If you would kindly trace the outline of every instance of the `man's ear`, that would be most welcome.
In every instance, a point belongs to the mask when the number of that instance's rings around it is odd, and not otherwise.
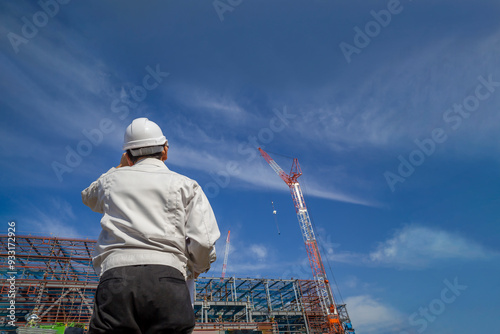
[[[162,156],[161,160],[164,161],[166,161],[168,157],[168,149],[169,149],[167,145],[164,145],[163,151],[162,152]]]

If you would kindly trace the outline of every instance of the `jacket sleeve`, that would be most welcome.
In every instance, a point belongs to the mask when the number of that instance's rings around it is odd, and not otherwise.
[[[202,273],[208,271],[211,265],[216,259],[215,243],[220,236],[220,232],[216,220],[215,216],[209,202],[200,186],[195,182],[194,189],[194,195],[188,203],[186,209],[186,243],[188,259],[190,265],[195,273]]]
[[[100,181],[103,176],[107,174],[116,168],[111,168],[109,171],[101,175],[98,180],[95,181],[88,187],[81,192],[82,199],[83,203],[89,207],[93,211],[100,213],[104,213],[103,201],[99,198],[105,194],[103,194],[104,190],[100,187]]]

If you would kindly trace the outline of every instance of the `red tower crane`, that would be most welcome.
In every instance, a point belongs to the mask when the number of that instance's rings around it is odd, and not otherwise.
[[[286,174],[280,166],[263,150],[259,148],[260,153],[272,168],[290,188],[291,193],[299,223],[303,237],[307,253],[312,270],[313,276],[317,286],[317,291],[321,308],[325,317],[326,327],[329,333],[342,334],[347,333],[354,334],[354,330],[346,310],[345,305],[336,305],[331,288],[325,271],[312,225],[298,179],[302,174],[298,159],[294,158],[290,174]]]
[[[224,257],[222,273],[221,278],[221,282],[223,281],[225,276],[227,265],[229,251],[230,239],[230,231],[229,229],[226,241],[225,249],[225,253]]]

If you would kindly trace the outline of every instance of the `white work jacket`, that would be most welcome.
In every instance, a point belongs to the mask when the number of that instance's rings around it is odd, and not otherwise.
[[[193,180],[169,170],[162,161],[154,158],[146,158],[130,167],[112,168],[82,192],[82,202],[94,211],[104,214],[101,220],[102,231],[98,239],[93,259],[94,268],[99,275],[111,268],[131,265],[148,264],[168,265],[181,271],[186,278],[188,260],[190,270],[198,273],[207,272],[216,258],[214,245],[220,234],[213,211],[201,187]]]

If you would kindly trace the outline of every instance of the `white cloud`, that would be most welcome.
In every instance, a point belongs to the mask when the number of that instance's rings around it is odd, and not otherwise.
[[[361,205],[375,207],[379,207],[383,205],[376,201],[369,199],[364,199],[359,197],[355,195],[351,195],[338,190],[334,191],[327,189],[323,186],[321,186],[315,182],[313,183],[309,182],[309,187],[306,195],[322,198],[343,202],[357,204]]]
[[[493,74],[494,81],[499,81],[498,68],[499,62],[497,57],[499,46],[493,41],[498,39],[500,31],[465,42],[460,36],[445,38],[428,43],[410,56],[381,63],[363,75],[363,83],[352,87],[345,87],[351,80],[339,78],[339,82],[316,92],[311,92],[314,96],[310,103],[298,103],[294,106],[301,111],[301,117],[295,120],[293,125],[300,137],[336,151],[342,151],[370,147],[395,149],[406,146],[413,147],[413,139],[429,136],[433,128],[450,126],[443,121],[443,113],[455,103],[462,103],[478,84],[477,76]],[[494,106],[499,97],[497,92],[490,99],[480,103],[480,115],[474,115],[464,121],[461,131],[464,141],[475,140],[478,135],[477,129],[482,128],[481,135],[486,131],[492,138],[498,138],[498,123],[499,115]],[[474,145],[490,145],[490,140],[485,140]],[[455,141],[451,141],[446,145],[459,145]],[[345,91],[350,89],[346,98]]]
[[[69,47],[62,52],[58,47],[58,40],[76,38],[73,34],[68,33],[65,37],[58,33],[48,39],[41,35],[26,46],[30,48],[29,49],[31,66],[27,68],[19,62],[15,62],[4,56],[0,58],[0,64],[7,79],[0,85],[8,98],[5,102],[25,119],[26,125],[38,125],[38,131],[43,134],[59,134],[67,138],[75,138],[86,125],[94,125],[96,119],[102,118],[103,105],[101,100],[95,98],[110,88],[110,83],[100,70],[104,67],[91,54],[79,47]],[[60,95],[55,99],[55,92]],[[39,128],[40,123],[45,125]]]
[[[51,235],[51,236],[75,238],[80,238],[84,237],[78,231],[74,224],[77,219],[70,204],[62,198],[51,197],[46,199],[45,203],[41,203],[40,205],[28,204],[29,212],[23,219],[19,219],[23,222],[23,227],[19,227],[25,232],[33,233],[47,236]]]
[[[268,246],[261,244],[249,244],[239,238],[238,228],[232,230],[231,240],[230,244],[226,274],[226,277],[234,276],[239,277],[263,277],[283,264],[274,263],[273,257],[268,255],[272,252]],[[206,274],[209,276],[220,277],[222,272],[226,244],[225,240],[227,233],[222,233],[221,237],[216,244],[217,261],[212,265],[211,271]]]
[[[55,211],[60,212],[61,216],[66,217],[73,220],[76,219],[72,206],[67,202],[66,201],[59,198],[51,198],[50,201]]]
[[[266,247],[263,245],[254,244],[250,245],[249,249],[253,256],[255,256],[257,260],[265,260],[268,252]]]
[[[233,226],[231,229],[231,240],[227,266],[226,277],[279,277],[285,278],[296,277],[310,278],[310,268],[306,258],[301,268],[305,268],[305,275],[299,276],[296,272],[297,263],[294,261],[285,261],[278,259],[276,255],[279,251],[275,250],[273,245],[268,244],[247,242],[244,237],[238,232],[239,228]],[[216,244],[217,260],[213,265],[207,276],[220,277],[222,271],[225,248],[225,237],[226,233],[222,233],[223,235]],[[284,275],[277,275],[277,273],[284,273]]]
[[[83,238],[83,236],[77,231],[75,227],[70,225],[67,220],[62,220],[56,217],[39,212],[37,220],[32,218],[25,220],[26,224],[30,226],[29,232],[46,236],[53,236],[65,238]]]
[[[346,298],[345,300],[351,321],[356,331],[356,332],[368,334],[398,333],[401,328],[401,325],[404,321],[404,317],[402,313],[391,306],[373,298],[371,295],[361,295]]]
[[[220,181],[224,186],[219,188],[232,187],[237,186],[243,188],[253,188],[282,191],[287,189],[286,185],[267,164],[259,155],[249,161],[244,156],[230,153],[239,145],[236,143],[231,144],[227,143],[219,142],[217,150],[207,150],[202,147],[186,146],[177,146],[170,154],[167,164],[189,168],[200,171],[207,172],[216,177],[218,174],[222,181]],[[328,188],[324,185],[324,181],[315,180],[314,175],[308,175],[309,180],[306,195],[349,203],[358,204],[368,206],[380,206],[379,203],[354,195],[345,193],[337,189]],[[230,173],[227,167],[229,162],[237,166],[236,172]],[[209,153],[210,152],[217,152],[217,154]]]
[[[486,260],[500,256],[498,252],[487,249],[475,241],[458,234],[435,228],[426,227],[418,225],[408,225],[398,230],[388,239],[379,243],[375,249],[367,254],[341,250],[340,245],[331,243],[330,236],[318,240],[324,251],[323,257],[329,261],[357,265],[395,267],[401,269],[409,269],[413,270],[430,268],[447,260],[465,261],[478,260]]]
[[[478,260],[487,259],[498,254],[488,250],[479,244],[458,234],[432,228],[414,225],[409,225],[396,232],[393,237],[379,244],[377,248],[369,254],[369,262],[376,264],[394,266],[404,268],[415,268],[415,269],[428,267],[439,261],[455,259],[458,260]]]
[[[192,85],[187,86],[187,85],[178,84],[174,87],[169,87],[167,93],[174,91],[174,97],[185,106],[204,113],[208,112],[214,114],[218,117],[223,117],[227,120],[242,122],[248,117],[252,117],[234,100],[233,96],[221,94],[220,92],[214,92],[204,88],[200,88]]]

